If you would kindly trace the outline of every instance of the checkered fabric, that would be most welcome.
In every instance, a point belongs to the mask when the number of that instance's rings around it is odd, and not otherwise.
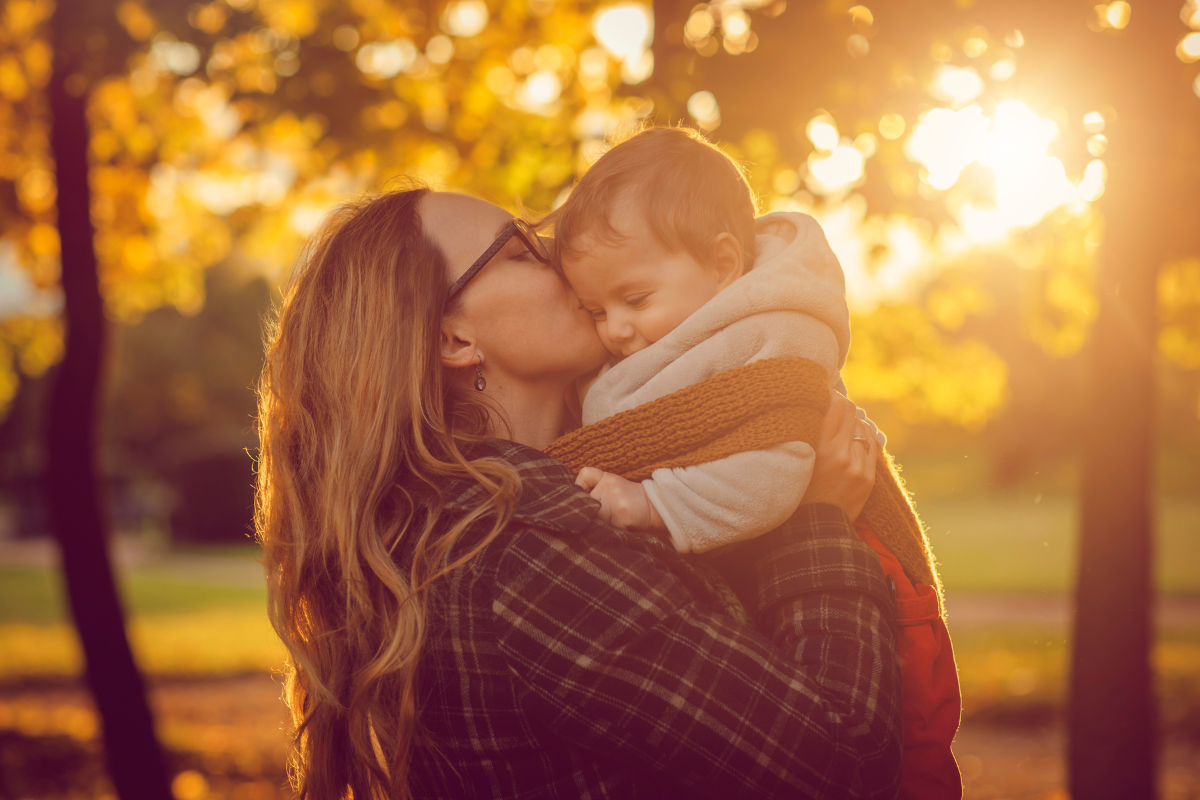
[[[515,517],[504,533],[473,560],[434,587],[429,633],[418,672],[423,732],[414,753],[412,787],[417,798],[894,798],[898,790],[901,759],[900,688],[891,597],[875,553],[859,540],[843,512],[830,505],[804,505],[786,525],[750,543],[755,629],[726,617],[712,586],[665,541],[647,534],[624,532],[597,521],[598,504],[576,487],[568,469],[538,451],[497,440],[473,449],[470,456],[502,458],[518,468],[524,488]],[[452,513],[476,506],[481,488],[465,481],[445,488],[446,508]],[[482,522],[459,545],[468,548],[490,529]]]

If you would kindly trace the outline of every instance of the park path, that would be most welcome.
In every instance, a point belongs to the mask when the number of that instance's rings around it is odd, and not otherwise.
[[[945,597],[949,626],[954,629],[994,626],[1027,625],[1066,627],[1073,617],[1072,599],[1069,595],[1045,593],[1007,593],[959,592],[949,591]],[[1163,595],[1159,598],[1155,608],[1159,627],[1180,628],[1200,628],[1200,596]]]

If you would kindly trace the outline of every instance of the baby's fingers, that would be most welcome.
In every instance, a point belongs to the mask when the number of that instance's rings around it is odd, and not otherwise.
[[[597,514],[598,519],[603,522],[612,523],[613,519],[613,511],[611,502],[606,502],[602,493],[594,490],[590,496],[600,502],[600,508]]]
[[[584,467],[579,473],[575,482],[576,485],[581,487],[586,491],[591,492],[599,483],[605,474],[605,472],[597,468],[589,467]]]

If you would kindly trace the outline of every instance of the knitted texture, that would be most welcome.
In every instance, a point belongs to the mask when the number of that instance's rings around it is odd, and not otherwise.
[[[830,399],[828,374],[818,363],[802,357],[762,359],[718,374],[683,389],[566,434],[545,451],[576,472],[588,465],[636,481],[648,479],[656,469],[694,466],[743,452],[766,449],[786,442],[803,441],[815,448]],[[881,448],[874,488],[862,512],[881,541],[893,552],[912,581],[933,586],[941,597],[941,586],[927,538],[908,493],[904,490],[894,459]]]

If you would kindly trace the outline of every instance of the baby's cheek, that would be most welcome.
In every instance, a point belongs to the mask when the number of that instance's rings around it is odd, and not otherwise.
[[[640,326],[642,335],[649,343],[654,343],[664,337],[676,328],[687,318],[688,314],[675,307],[660,307],[647,314],[643,325]]]

